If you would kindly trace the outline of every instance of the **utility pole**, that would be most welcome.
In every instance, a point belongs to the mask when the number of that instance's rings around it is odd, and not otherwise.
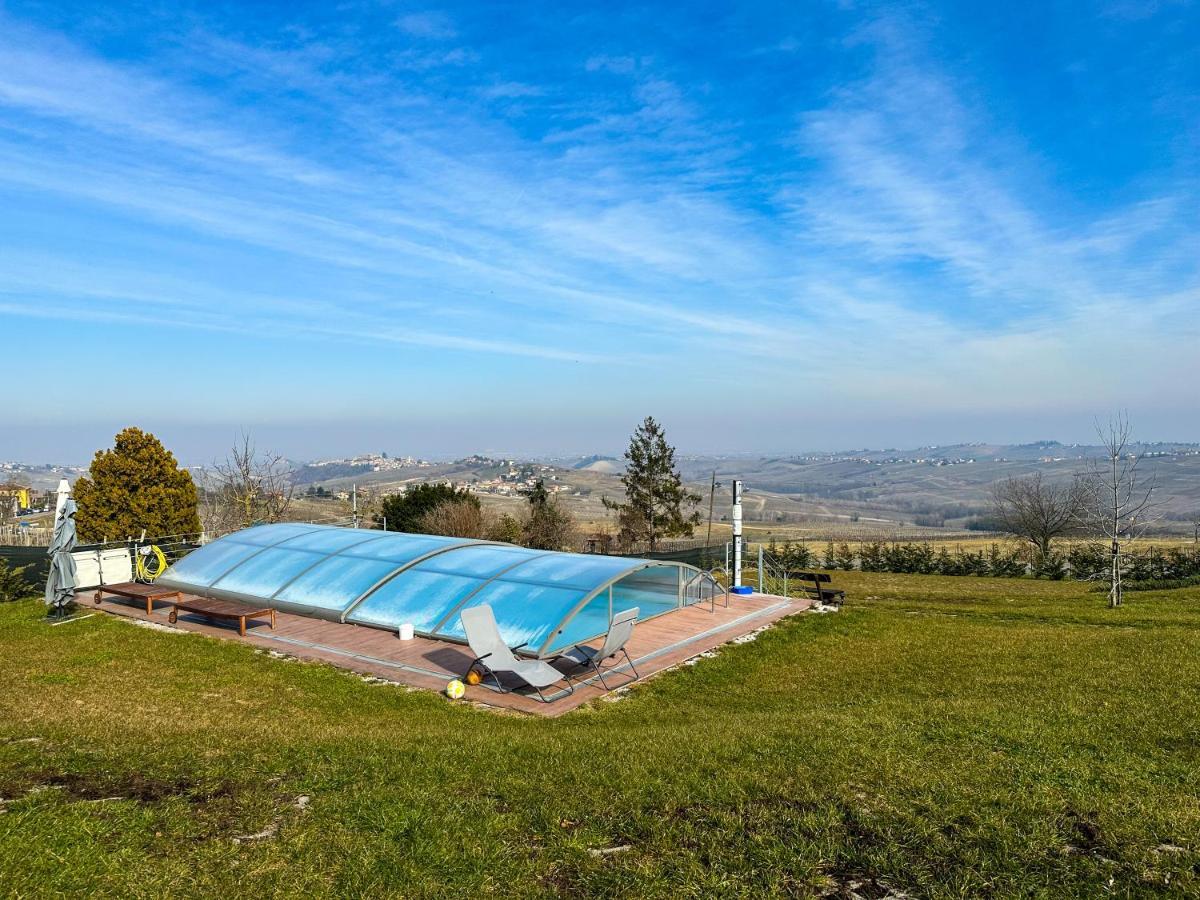
[[[710,491],[710,504],[706,542],[706,547],[711,545],[711,538],[714,514],[715,491],[718,486],[715,470],[713,470]]]

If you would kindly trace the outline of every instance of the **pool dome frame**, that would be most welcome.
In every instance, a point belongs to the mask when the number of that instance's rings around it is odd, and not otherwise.
[[[216,539],[177,561],[159,578],[157,583],[199,596],[233,600],[324,619],[393,630],[410,620],[418,636],[464,643],[458,616],[464,608],[488,601],[493,607],[503,636],[524,655],[548,659],[572,645],[602,637],[614,612],[638,605],[643,620],[699,603],[709,603],[726,590],[708,572],[678,561],[532,550],[501,542],[296,523],[283,523],[250,527]]]

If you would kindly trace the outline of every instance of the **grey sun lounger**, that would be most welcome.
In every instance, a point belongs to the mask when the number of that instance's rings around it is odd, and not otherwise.
[[[571,662],[578,666],[588,668],[595,672],[605,689],[609,689],[602,670],[603,663],[619,654],[623,654],[633,674],[633,680],[640,678],[626,649],[626,645],[632,635],[640,610],[635,607],[616,614],[613,618],[603,644],[598,650],[586,645],[578,645],[556,658]]]
[[[485,677],[490,675],[501,692],[509,692],[500,680],[498,673],[511,673],[533,688],[543,702],[548,702],[541,689],[561,681],[566,680],[568,692],[573,692],[573,686],[569,677],[542,660],[521,660],[512,652],[526,645],[509,648],[501,636],[491,607],[485,604],[463,610],[461,614],[461,620],[470,649],[475,655],[467,671],[477,666],[483,670]]]

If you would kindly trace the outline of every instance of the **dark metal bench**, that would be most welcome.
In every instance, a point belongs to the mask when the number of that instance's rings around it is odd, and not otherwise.
[[[841,606],[846,598],[843,590],[824,586],[830,584],[831,576],[825,573],[801,572],[791,574],[790,578],[800,582],[800,590],[820,603],[835,606]]]

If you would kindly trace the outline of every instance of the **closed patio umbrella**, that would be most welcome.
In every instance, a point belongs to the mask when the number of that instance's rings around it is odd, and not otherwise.
[[[52,611],[60,616],[64,615],[67,606],[74,600],[76,584],[76,564],[72,554],[77,542],[75,516],[76,502],[67,498],[56,518],[52,540],[48,550],[51,561],[45,592],[45,603]]]

